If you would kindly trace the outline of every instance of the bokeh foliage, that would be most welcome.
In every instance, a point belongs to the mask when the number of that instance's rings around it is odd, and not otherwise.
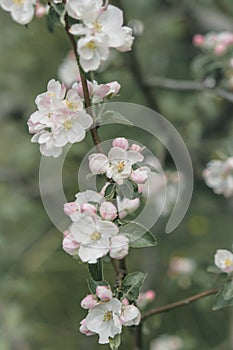
[[[79,305],[81,298],[88,292],[85,281],[88,274],[86,268],[61,250],[62,235],[49,221],[40,199],[38,180],[40,156],[37,145],[31,144],[26,125],[27,118],[35,109],[34,100],[36,95],[45,90],[48,79],[56,77],[57,68],[69,49],[69,44],[62,30],[58,28],[53,35],[47,32],[45,19],[35,20],[26,28],[13,22],[8,14],[0,10],[0,21],[3,29],[0,35],[0,89],[1,119],[0,144],[0,193],[1,197],[0,210],[0,275],[0,350],[16,350],[107,349],[107,346],[98,346],[95,339],[85,337],[78,332],[79,321],[86,315]],[[129,255],[129,270],[146,271],[148,276],[143,289],[154,289],[158,295],[153,305],[161,305],[221,284],[221,281],[206,273],[206,268],[213,260],[214,251],[218,248],[231,249],[232,241],[233,201],[216,195],[203,183],[201,173],[207,161],[218,151],[233,155],[232,140],[232,129],[233,104],[209,92],[171,91],[157,87],[151,92],[162,114],[174,124],[184,139],[192,157],[195,176],[194,194],[188,213],[180,226],[170,236],[164,233],[165,219],[159,221],[155,228],[158,244],[155,248],[132,251]],[[233,5],[231,1],[185,0],[124,0],[127,19],[140,19],[144,25],[144,33],[136,39],[135,48],[144,79],[153,76],[167,77],[177,79],[193,79],[190,64],[199,51],[192,46],[192,36],[198,32],[205,33],[211,30],[232,30]],[[177,334],[183,337],[186,349],[233,349],[233,315],[230,309],[212,312],[212,299],[208,298],[188,307],[149,319],[145,325],[145,344],[160,334]],[[131,71],[132,59],[130,54],[114,54],[106,70],[99,72],[96,77],[101,82],[117,80],[122,84],[121,96],[117,100],[148,105],[148,100],[138,82],[138,77]],[[64,185],[68,199],[72,200],[77,190],[77,167],[85,153],[93,146],[89,136],[86,141],[71,150],[64,169]],[[199,266],[191,278],[181,281],[168,278],[168,266],[170,258],[176,255],[192,257]],[[119,127],[102,129],[100,133],[103,139],[121,135],[133,138],[137,134],[141,141],[161,156],[160,147],[152,139],[136,130]],[[114,275],[110,264],[105,264],[107,278],[114,282]],[[122,350],[129,348],[131,343],[130,330],[122,345]],[[169,169],[174,166],[169,157],[165,153],[164,168]]]

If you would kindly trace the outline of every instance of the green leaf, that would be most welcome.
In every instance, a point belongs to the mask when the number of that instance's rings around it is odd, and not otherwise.
[[[111,350],[118,350],[119,346],[120,348],[121,342],[121,338],[120,334],[118,334],[113,338],[109,338],[109,343]]]
[[[96,294],[96,287],[99,286],[109,286],[109,283],[106,281],[105,280],[101,281],[96,281],[92,279],[94,278],[88,278],[87,281],[88,287],[89,289],[92,294]]]
[[[60,19],[62,14],[64,10],[64,6],[63,4],[59,4],[56,6],[50,6],[49,11],[47,17],[47,25],[48,29],[50,32],[54,32],[55,28],[55,26],[60,26],[61,24],[61,23]]]
[[[130,247],[134,248],[138,248],[154,246],[157,244],[157,241],[152,233],[146,229],[146,228],[139,224],[134,222],[131,222],[121,226],[119,229],[120,233],[126,236],[130,241]]]
[[[142,272],[135,272],[127,275],[122,282],[121,289],[121,290],[123,294],[123,298],[127,297],[126,298],[130,301],[133,301],[137,299],[139,295],[140,289],[143,283],[145,278],[146,278],[146,274]]]
[[[116,185],[115,183],[111,183],[113,184],[109,184],[105,190],[104,198],[105,197],[106,199],[110,199],[109,200],[114,198],[115,197]]]
[[[102,260],[100,259],[102,258],[98,259],[96,264],[88,264],[88,269],[91,276],[95,281],[102,281],[103,277],[103,273],[102,268],[103,270],[102,264]]]
[[[223,272],[217,267],[212,265],[207,268],[207,272],[219,274]]]
[[[117,185],[116,189],[117,193],[120,197],[121,199],[126,197],[127,198],[131,200],[137,198],[141,196],[141,193],[138,192],[138,188],[137,184],[135,184],[132,180],[128,179],[123,182],[123,184]]]
[[[228,307],[233,306],[233,298],[226,300],[223,295],[224,293],[224,291],[225,285],[218,293],[217,295],[213,306],[213,310],[215,311],[225,307]]]
[[[230,280],[226,282],[223,288],[223,292],[222,294],[225,300],[228,300],[233,299],[233,280]]]
[[[104,112],[101,117],[102,121],[103,122],[110,123],[114,123],[123,124],[129,126],[133,126],[133,124],[124,116],[120,113],[116,111],[112,110],[107,110],[109,111]]]

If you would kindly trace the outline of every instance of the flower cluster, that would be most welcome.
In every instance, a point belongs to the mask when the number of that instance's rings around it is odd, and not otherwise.
[[[217,194],[222,194],[226,197],[230,197],[233,196],[233,157],[230,157],[223,161],[221,160],[213,160],[208,163],[206,168],[203,172],[203,176],[206,183],[209,187],[213,188],[214,192]]]
[[[53,79],[48,82],[47,91],[37,96],[35,102],[37,106],[38,110],[31,115],[28,121],[29,132],[33,134],[32,142],[38,142],[40,145],[40,150],[43,155],[48,156],[58,157],[61,155],[63,147],[68,143],[74,144],[72,143],[80,142],[85,138],[86,130],[90,128],[93,122],[92,117],[84,110],[84,97],[81,83],[74,83],[70,89],[66,90],[65,85]],[[113,82],[106,84],[99,84],[95,82],[88,82],[88,86],[91,98],[94,103],[103,101],[105,97],[111,97],[118,93],[120,86],[117,82]]]
[[[6,11],[10,12],[13,19],[15,21],[20,24],[25,25],[29,23],[32,19],[34,15],[36,0],[0,0],[0,4],[2,8]]]
[[[113,146],[109,151],[107,156],[101,153],[96,153],[89,156],[89,167],[92,173],[96,175],[105,174],[107,178],[112,180],[119,185],[123,184],[124,181],[128,179],[132,180],[136,184],[144,184],[148,178],[151,171],[149,167],[145,166],[140,166],[137,164],[143,161],[144,157],[141,152],[143,148],[133,143],[130,147],[128,140],[122,137],[120,137],[113,140],[112,145]],[[134,169],[133,165],[137,165],[138,166]]]
[[[74,202],[66,203],[64,206],[65,213],[70,217],[73,222],[64,234],[63,244],[63,248],[69,255],[78,255],[83,262],[96,263],[98,258],[100,258],[108,254],[113,258],[118,259],[122,259],[128,254],[129,244],[129,239],[124,235],[119,233],[119,228],[113,221],[117,216],[117,209],[113,203],[106,201],[102,195],[94,191],[88,190],[87,191],[78,193]]]
[[[229,273],[233,272],[233,253],[227,250],[223,249],[219,249],[215,254],[214,258],[215,264],[221,271],[225,273]]]
[[[66,0],[66,9],[70,17],[78,20],[78,24],[73,24],[70,29],[70,33],[79,37],[77,44],[77,49],[80,59],[80,63],[82,67],[86,72],[98,69],[102,61],[108,60],[109,54],[109,48],[115,48],[121,52],[130,50],[133,42],[132,29],[126,26],[123,26],[123,14],[121,10],[115,6],[106,4],[104,5],[102,0]]]
[[[86,318],[81,321],[80,332],[88,336],[96,334],[100,335],[99,336],[99,343],[102,344],[109,343],[109,338],[114,338],[118,334],[122,333],[122,326],[128,326],[139,325],[141,318],[141,314],[137,307],[133,305],[124,305],[121,301],[116,298],[114,298],[110,287],[106,286],[96,286],[96,294],[89,294],[82,300],[81,305],[84,309],[88,309],[88,314]]]
[[[204,36],[200,34],[196,34],[193,39],[193,44],[196,46],[208,51],[210,51],[216,55],[217,57],[226,53],[228,49],[233,47],[233,33],[229,32],[223,32],[217,33],[211,32],[204,35]]]

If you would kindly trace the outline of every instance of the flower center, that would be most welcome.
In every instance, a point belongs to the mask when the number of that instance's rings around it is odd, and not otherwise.
[[[72,127],[73,125],[71,121],[67,120],[63,122],[63,125],[66,131],[69,131]]]
[[[229,259],[226,259],[225,262],[225,266],[228,267],[232,266],[233,265],[233,261]]]
[[[96,231],[97,232],[92,233],[90,237],[92,239],[90,240],[96,241],[100,239],[101,238],[101,234],[100,233]]]
[[[71,102],[66,99],[66,106],[70,109],[74,109],[76,107],[75,104],[76,103]]]
[[[96,45],[94,41],[91,41],[87,43],[86,46],[88,49],[93,50],[96,48]]]
[[[117,164],[117,168],[118,172],[122,172],[124,169],[125,165],[125,161],[121,161]]]
[[[24,2],[24,0],[13,0],[13,2],[17,5],[22,5]]]
[[[100,31],[102,29],[102,25],[100,23],[96,22],[94,22],[93,25],[93,29],[96,31]]]
[[[103,322],[108,322],[112,320],[113,318],[113,312],[111,311],[106,311],[104,314]]]

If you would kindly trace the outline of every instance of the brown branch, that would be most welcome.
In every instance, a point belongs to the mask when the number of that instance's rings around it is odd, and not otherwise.
[[[153,88],[159,87],[161,88],[173,90],[188,91],[205,91],[205,90],[210,92],[231,102],[233,102],[233,93],[227,91],[227,90],[220,88],[214,86],[212,81],[208,81],[208,80],[200,82],[199,81],[179,80],[165,78],[159,77],[153,77],[151,78],[146,79],[145,84],[150,87]]]
[[[142,318],[141,322],[145,321],[148,318],[155,315],[162,313],[167,312],[173,309],[181,307],[189,304],[193,302],[206,297],[212,295],[216,294],[219,290],[220,289],[212,289],[197,294],[182,300],[156,308],[153,309],[145,313],[142,317]]]

